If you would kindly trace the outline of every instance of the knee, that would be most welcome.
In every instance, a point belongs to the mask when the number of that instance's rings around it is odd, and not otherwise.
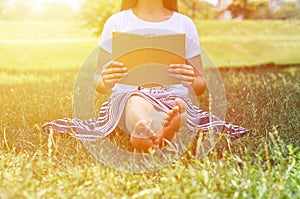
[[[127,102],[127,106],[131,106],[136,107],[136,108],[141,106],[143,107],[149,105],[150,105],[150,103],[142,97],[135,95],[134,95],[130,97]]]
[[[141,100],[140,98],[142,97],[135,95],[134,95],[130,97],[129,98],[127,102],[127,104],[130,103],[134,104],[135,103]]]

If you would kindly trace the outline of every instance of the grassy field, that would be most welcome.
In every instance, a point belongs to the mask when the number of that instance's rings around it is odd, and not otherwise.
[[[198,29],[202,47],[206,49],[214,61],[218,66],[250,66],[270,62],[274,62],[278,64],[289,64],[300,63],[300,58],[299,54],[300,50],[300,21],[295,20],[291,21],[234,21],[230,22],[226,21],[209,21],[201,20],[196,22]],[[85,27],[83,22],[69,21],[71,22],[47,22],[47,26],[42,22],[27,22],[21,23],[16,21],[10,22],[0,20],[0,41],[11,44],[13,42],[19,44],[31,42],[31,45],[42,43],[46,41],[57,43],[57,39],[65,40],[63,42],[74,42],[74,40],[89,43],[95,46],[98,41],[98,36],[92,35],[90,31]],[[21,44],[20,48],[24,47]],[[18,48],[18,45],[13,48]]]
[[[271,24],[270,21],[244,21],[242,22],[238,21],[227,23],[229,22],[207,21],[199,21],[197,24],[202,41],[202,44],[211,55],[216,64],[220,66],[234,66],[255,65],[268,62],[274,62],[278,64],[299,63],[300,55],[299,57],[300,47],[300,37],[299,33],[300,29],[300,21],[273,21]]]
[[[96,45],[98,39],[81,29],[75,29],[73,25],[58,26],[62,29],[55,29],[56,25],[43,26],[39,23],[30,25],[17,23],[13,24],[1,21],[0,26],[0,85],[0,112],[0,198],[179,198],[299,198],[300,182],[300,78],[299,65],[288,67],[232,68],[228,66],[245,66],[273,62],[281,64],[300,63],[299,21],[283,22],[223,22],[197,22],[204,46],[218,66],[226,66],[220,70],[225,85],[228,105],[227,121],[252,129],[252,133],[235,140],[223,137],[208,155],[202,158],[197,158],[197,145],[200,141],[196,139],[188,152],[176,161],[155,172],[149,173],[139,173],[121,172],[102,165],[93,158],[82,143],[66,135],[55,135],[51,140],[39,127],[44,123],[58,118],[72,117],[72,92],[77,73],[83,61]],[[207,91],[201,99],[207,105]],[[22,34],[25,26],[28,31]]]

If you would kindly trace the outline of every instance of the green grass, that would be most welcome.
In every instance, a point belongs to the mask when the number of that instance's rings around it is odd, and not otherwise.
[[[218,66],[250,66],[269,62],[273,62],[277,64],[291,64],[300,63],[300,58],[299,54],[300,50],[300,20],[282,21],[220,21],[200,20],[196,22],[202,46],[206,49],[214,61]],[[46,23],[42,21],[29,21],[21,22],[15,21],[11,22],[2,20],[0,23],[0,41],[11,42],[16,42],[15,40],[22,42],[27,41],[32,42],[59,39],[72,39],[83,42],[88,41],[97,45],[98,37],[94,35],[84,26],[84,22],[72,21],[64,22],[54,21],[50,21]]]
[[[0,113],[0,198],[141,198],[299,198],[300,180],[300,79],[299,66],[281,69],[269,68],[220,68],[226,90],[228,107],[227,116],[228,121],[253,129],[252,133],[233,141],[223,136],[209,155],[199,159],[196,145],[201,141],[195,140],[188,152],[176,161],[155,172],[137,174],[118,171],[104,166],[93,158],[82,143],[66,135],[55,135],[52,140],[42,131],[40,126],[44,123],[58,118],[72,117],[72,91],[78,70],[87,55],[94,47],[94,42],[55,43],[30,43],[0,44]],[[207,103],[208,93],[206,92],[200,99],[205,109],[209,108]],[[220,54],[221,61],[225,66],[227,56]],[[226,27],[227,22],[223,22],[216,34]],[[218,36],[208,32],[208,36]],[[216,22],[211,22],[213,26],[217,26]],[[274,27],[272,23],[265,25]],[[245,27],[259,25],[252,24]]]
[[[277,64],[292,64],[300,62],[300,58],[299,54],[300,50],[300,22],[296,20],[294,21],[222,21],[224,22],[216,21],[198,21],[197,25],[202,44],[202,46],[208,51],[217,66],[248,66],[260,64],[268,62],[273,62]]]
[[[91,32],[85,26],[83,21],[58,21],[54,20],[46,21],[16,21],[12,20],[8,21],[4,20],[0,20],[0,25],[1,35],[0,40],[27,39],[29,40],[59,38],[63,39],[78,38],[88,38],[92,36]]]
[[[24,71],[22,72],[31,71],[43,71],[45,72],[53,70],[79,69],[91,51],[96,47],[95,42],[80,42],[62,43],[64,42],[56,43],[49,43],[23,43],[1,44],[0,49],[0,60],[1,58],[0,67],[1,71]]]

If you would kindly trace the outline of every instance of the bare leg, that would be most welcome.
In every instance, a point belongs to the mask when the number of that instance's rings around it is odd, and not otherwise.
[[[146,125],[151,125],[152,121],[152,120],[150,113],[152,108],[153,110],[153,105],[149,102],[147,101],[143,98],[139,96],[134,95],[129,98],[126,105],[125,110],[126,125],[127,129],[129,132],[133,132],[135,128],[137,122],[143,119],[144,120],[146,121]]]

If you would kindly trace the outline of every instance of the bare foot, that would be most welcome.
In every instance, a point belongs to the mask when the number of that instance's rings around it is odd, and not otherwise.
[[[159,146],[159,139],[155,134],[152,129],[148,126],[146,120],[142,120],[144,119],[140,120],[136,123],[135,128],[132,134],[131,133],[130,141],[137,151],[144,152],[148,152],[150,148],[158,148]]]
[[[158,134],[155,134],[152,128],[148,125],[146,120],[142,119],[137,122],[134,129],[133,133],[131,134],[130,141],[137,151],[144,152],[149,152],[150,147],[151,148],[155,149],[164,147],[168,143],[164,141],[166,140],[171,141],[178,130],[185,122],[186,118],[186,111],[185,102],[179,98],[175,99],[176,106],[169,112],[168,112],[164,122]]]
[[[186,110],[185,103],[182,99],[178,98],[176,98],[175,101],[176,105],[167,115],[161,131],[158,137],[160,138],[159,144],[161,148],[162,147],[167,144],[163,141],[166,140],[171,141],[175,134],[181,126],[185,123],[186,119]]]

